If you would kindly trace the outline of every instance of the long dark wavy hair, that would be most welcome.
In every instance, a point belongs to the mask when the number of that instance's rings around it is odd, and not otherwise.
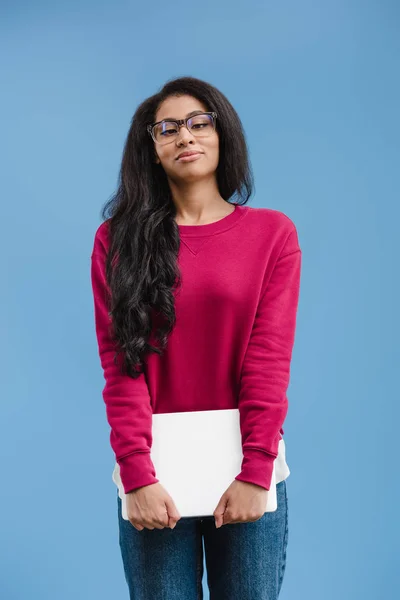
[[[233,198],[235,203],[245,205],[253,192],[254,185],[252,169],[249,161],[246,139],[239,116],[224,94],[207,82],[193,77],[186,76],[167,81],[160,91],[143,101],[134,113],[124,146],[117,190],[106,203],[101,211],[102,220],[108,220],[109,249],[106,261],[106,276],[110,294],[110,312],[113,338],[119,348],[114,357],[114,363],[122,351],[123,357],[120,371],[135,379],[142,373],[145,356],[151,352],[162,354],[166,346],[168,337],[175,324],[174,290],[182,283],[177,262],[180,241],[178,225],[175,220],[176,212],[166,174],[161,164],[154,163],[156,155],[153,141],[146,128],[147,124],[155,122],[155,116],[160,105],[167,97],[189,95],[204,103],[206,111],[217,111],[216,128],[219,138],[219,163],[216,172],[216,179],[220,195],[228,202]],[[153,331],[155,346],[149,341]]]

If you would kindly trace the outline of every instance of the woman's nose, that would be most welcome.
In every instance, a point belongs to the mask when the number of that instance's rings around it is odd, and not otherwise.
[[[184,126],[186,125],[181,125],[179,128],[179,133],[177,136],[177,141],[182,140],[189,140],[193,139],[194,136],[193,135],[187,127]]]

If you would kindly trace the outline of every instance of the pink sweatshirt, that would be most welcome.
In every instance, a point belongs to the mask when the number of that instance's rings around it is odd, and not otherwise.
[[[96,231],[91,259],[91,278],[93,291],[96,335],[105,382],[103,394],[108,422],[111,428],[110,442],[120,469],[120,474],[125,493],[142,486],[158,482],[150,454],[152,442],[152,413],[158,413],[239,408],[243,455],[241,470],[235,479],[256,484],[268,490],[288,408],[287,392],[294,339],[300,285],[301,251],[295,226],[288,216],[277,210],[236,205],[234,212],[215,222],[203,225],[178,225],[181,239],[178,262],[182,276],[182,287],[175,294],[176,323],[163,356],[152,354],[146,359],[144,372],[135,380],[126,375],[121,375],[113,360],[115,349],[107,332],[110,322],[106,297],[109,292],[105,277],[105,261],[108,244],[108,221],[103,222]]]

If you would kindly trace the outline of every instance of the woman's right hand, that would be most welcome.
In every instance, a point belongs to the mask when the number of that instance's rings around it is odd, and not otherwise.
[[[155,528],[160,529],[167,527],[174,528],[177,522],[181,517],[172,498],[161,484],[162,483],[159,482],[141,487],[126,493],[126,506],[128,519],[135,528],[140,531],[146,528],[152,530]]]

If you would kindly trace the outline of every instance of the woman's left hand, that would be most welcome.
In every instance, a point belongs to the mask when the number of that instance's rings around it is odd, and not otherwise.
[[[266,508],[268,490],[258,485],[247,482],[243,482],[235,479],[223,494],[213,514],[215,518],[215,524],[217,528],[228,523],[240,523],[256,521],[263,516]]]

